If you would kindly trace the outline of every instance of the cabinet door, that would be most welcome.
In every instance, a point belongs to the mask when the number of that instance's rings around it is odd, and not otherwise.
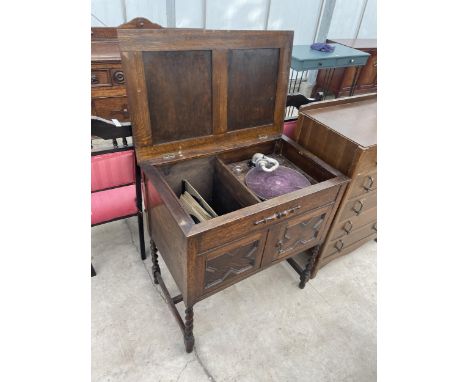
[[[264,230],[219,247],[203,255],[204,261],[204,275],[203,280],[202,293],[206,293],[216,289],[222,289],[244,278],[257,270],[260,266],[262,254],[264,247],[266,235],[266,230]]]
[[[267,265],[269,263],[281,260],[317,245],[321,240],[327,225],[326,222],[332,206],[322,208],[311,211],[290,219],[271,228],[269,232],[264,254],[262,262],[262,266]]]

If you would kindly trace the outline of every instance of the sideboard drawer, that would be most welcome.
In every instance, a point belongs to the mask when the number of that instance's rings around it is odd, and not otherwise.
[[[349,198],[353,198],[358,196],[363,195],[376,190],[377,186],[377,170],[375,172],[364,174],[357,176],[351,187],[351,190],[349,194]]]
[[[377,232],[377,223],[378,222],[374,221],[350,234],[340,238],[331,242],[325,253],[323,254],[322,258],[325,259],[330,256],[332,256],[339,253],[344,252],[351,246],[355,243],[376,234]]]
[[[96,69],[91,71],[91,86],[93,87],[106,86],[110,86],[112,85],[108,70],[107,69],[97,70]]]
[[[371,208],[376,207],[377,203],[377,192],[375,191],[370,192],[370,193],[360,197],[358,197],[348,201],[344,207],[340,217],[338,218],[341,220],[347,219],[354,216],[358,216]]]
[[[377,208],[375,207],[364,212],[358,216],[351,217],[339,222],[334,228],[332,239],[333,240],[349,235],[353,233],[357,230],[363,226],[368,224],[373,221],[376,221],[377,217]]]
[[[116,119],[123,122],[129,121],[128,102],[126,97],[112,97],[108,98],[97,98],[93,100],[94,105],[94,109],[97,116],[107,119]]]

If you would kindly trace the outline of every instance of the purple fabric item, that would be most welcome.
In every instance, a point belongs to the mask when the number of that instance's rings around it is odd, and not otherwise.
[[[269,199],[294,191],[298,190],[311,185],[308,179],[303,175],[297,171],[284,166],[279,166],[274,172],[266,172],[257,167],[251,169],[247,174],[245,180],[246,185],[260,198],[264,200]]]
[[[335,49],[335,47],[329,44],[323,43],[315,43],[310,46],[311,48],[311,49],[323,52],[333,52]]]

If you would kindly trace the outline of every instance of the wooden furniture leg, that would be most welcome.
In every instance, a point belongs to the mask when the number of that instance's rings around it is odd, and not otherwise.
[[[146,259],[145,245],[144,236],[144,231],[143,212],[142,201],[141,178],[141,171],[139,167],[135,161],[135,173],[136,173],[135,177],[136,197],[136,201],[138,212],[137,219],[138,217],[138,229],[139,235],[140,251],[141,259],[144,260]]]
[[[152,261],[153,264],[152,269],[154,281],[155,284],[159,284],[159,279],[158,281],[157,274],[161,275],[161,273],[158,261],[157,249],[155,244],[153,240],[151,238],[150,242]]]
[[[193,349],[195,340],[193,334],[193,307],[187,307],[185,311],[185,323],[184,336],[184,340],[186,351],[187,353],[191,353]]]
[[[299,288],[304,289],[305,285],[309,280],[311,276],[312,269],[315,264],[317,255],[319,251],[320,246],[318,245],[314,247],[313,247],[311,251],[305,268],[300,276],[300,281]]]

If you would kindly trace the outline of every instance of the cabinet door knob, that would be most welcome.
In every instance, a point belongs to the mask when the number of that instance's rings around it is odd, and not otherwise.
[[[96,75],[93,74],[91,77],[91,83],[93,84],[97,84],[99,81]]]
[[[355,202],[352,209],[358,216],[362,210],[364,205],[362,201],[360,200],[359,200]]]
[[[348,220],[343,227],[343,230],[348,234],[350,233],[353,227],[352,221]]]
[[[376,233],[377,231],[377,223],[373,223],[375,224],[373,225],[372,228]]]
[[[363,187],[366,191],[370,191],[371,190],[374,183],[374,180],[372,176],[368,176],[367,178],[367,182]]]

